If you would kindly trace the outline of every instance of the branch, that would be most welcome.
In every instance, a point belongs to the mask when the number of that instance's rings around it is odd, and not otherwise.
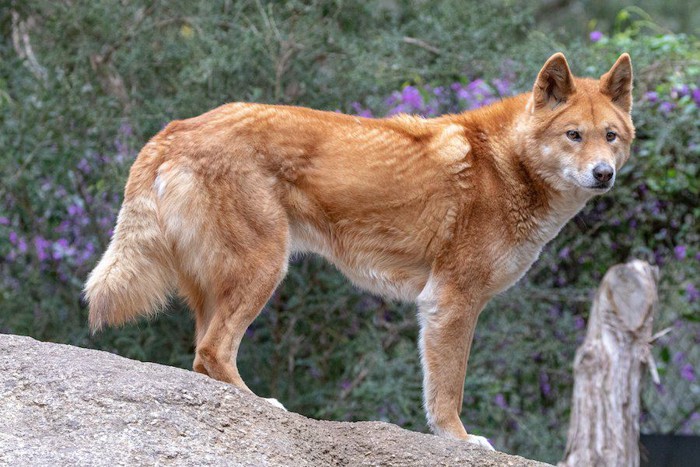
[[[442,51],[438,48],[420,39],[415,38],[407,36],[404,36],[402,40],[404,43],[414,45],[424,49],[437,55],[441,55]]]
[[[29,29],[35,24],[32,16],[25,21],[21,20],[18,12],[12,9],[11,14],[12,43],[15,50],[18,55],[23,61],[25,65],[36,78],[43,82],[47,80],[47,73],[45,68],[40,65],[34,53],[30,42]]]

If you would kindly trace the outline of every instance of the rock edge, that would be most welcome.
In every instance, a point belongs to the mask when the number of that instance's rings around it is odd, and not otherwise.
[[[42,342],[23,336],[0,335],[0,464],[13,465],[242,465],[258,466],[391,465],[535,466],[544,464],[519,457],[486,450],[461,442],[409,431],[384,422],[331,422],[314,420],[273,407],[264,400],[199,374],[177,368],[131,360],[105,352]]]

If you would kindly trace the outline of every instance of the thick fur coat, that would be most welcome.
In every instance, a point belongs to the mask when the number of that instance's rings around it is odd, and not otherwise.
[[[632,72],[629,56],[624,54],[600,80],[574,78],[562,54],[555,54],[542,67],[532,91],[478,110],[431,119],[403,115],[387,119],[370,119],[294,107],[239,103],[225,105],[195,118],[172,122],[143,148],[131,170],[111,245],[85,284],[93,331],[159,310],[173,291],[184,297],[196,316],[196,347],[195,370],[247,390],[236,367],[236,355],[242,337],[286,273],[289,256],[300,251],[319,254],[333,263],[356,285],[380,295],[417,303],[421,329],[419,342],[424,374],[424,402],[429,424],[435,433],[488,445],[485,439],[467,434],[459,418],[468,356],[478,315],[489,299],[517,281],[537,258],[542,248],[590,198],[611,188],[617,172],[628,158],[635,131],[630,117]]]

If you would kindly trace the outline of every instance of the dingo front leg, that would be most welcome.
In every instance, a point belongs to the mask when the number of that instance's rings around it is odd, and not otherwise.
[[[474,301],[461,289],[448,283],[441,283],[432,276],[418,298],[419,316],[421,327],[419,344],[424,375],[423,386],[424,405],[428,423],[432,431],[437,435],[462,439],[489,449],[493,449],[485,438],[467,433],[459,417],[462,404],[467,361],[478,316],[486,300]]]

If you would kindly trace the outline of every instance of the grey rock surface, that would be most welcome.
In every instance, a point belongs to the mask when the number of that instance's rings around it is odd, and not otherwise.
[[[275,408],[264,400],[194,372],[156,364],[133,361],[105,352],[37,341],[27,337],[0,334],[0,465],[22,466],[183,465],[317,466],[330,465],[404,465],[523,466],[546,465],[519,457],[484,450],[466,443],[408,431],[387,423],[377,422],[354,423],[318,421]]]

